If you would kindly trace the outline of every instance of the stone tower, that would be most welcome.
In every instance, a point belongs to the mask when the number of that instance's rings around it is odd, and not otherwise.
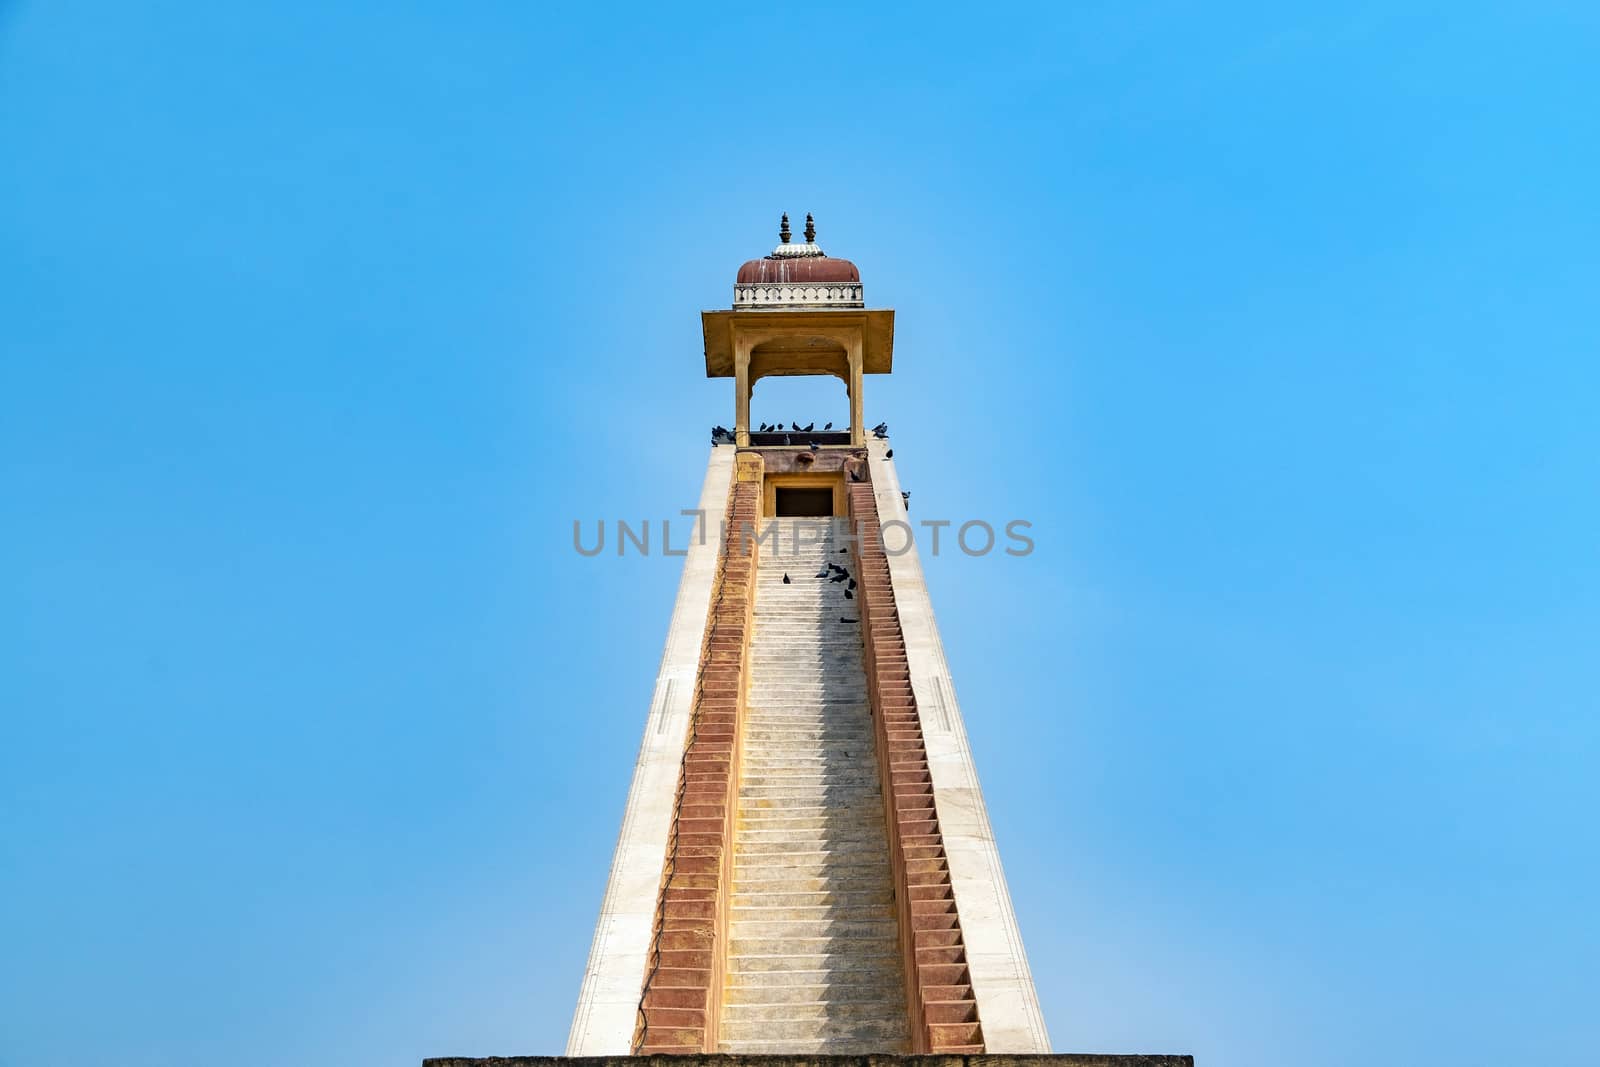
[[[894,311],[866,308],[858,268],[819,249],[809,215],[803,242],[793,241],[785,215],[777,248],[738,269],[732,308],[702,313],[706,375],[734,381],[734,428],[715,433],[699,504],[703,520],[689,550],[567,1049],[568,1056],[674,1053],[1046,1053],[1049,1045],[916,550],[908,548],[907,514],[884,428],[867,429],[863,377],[892,370]],[[849,425],[841,429],[750,428],[749,398],[760,379],[780,375],[836,375],[849,391]]]

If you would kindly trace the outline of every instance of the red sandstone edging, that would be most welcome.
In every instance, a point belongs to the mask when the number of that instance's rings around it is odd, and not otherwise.
[[[744,534],[759,521],[761,483],[758,465],[752,481],[742,466],[731,489],[709,620],[701,652],[688,742],[685,749],[658,901],[656,931],[650,950],[633,1044],[635,1055],[715,1052],[726,951],[725,942],[734,850],[732,846],[739,772],[739,725],[743,708],[758,546]]]
[[[935,803],[927,755],[910,676],[903,631],[900,623],[871,482],[849,484],[850,509],[858,537],[856,548],[861,626],[863,631],[869,696],[873,712],[904,961],[914,1053],[982,1054],[985,1048]]]

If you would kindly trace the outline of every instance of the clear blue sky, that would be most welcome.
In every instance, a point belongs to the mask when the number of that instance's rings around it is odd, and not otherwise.
[[[697,498],[709,424],[731,420],[731,386],[702,378],[698,310],[728,304],[736,265],[771,248],[778,212],[816,212],[824,248],[861,264],[869,303],[898,309],[896,374],[867,382],[868,420],[888,419],[917,516],[1032,520],[1035,555],[928,561],[929,578],[1051,1033],[1058,1050],[1191,1051],[1208,1067],[1531,1063],[1599,1048],[1600,572],[1600,18],[1593,3],[1089,4],[863,12],[863,4],[588,10],[529,4],[10,2],[0,16],[0,1065],[409,1065],[429,1054],[561,1051],[679,578],[677,560],[575,556],[573,518],[670,516]],[[843,391],[758,392],[757,417],[840,418]]]

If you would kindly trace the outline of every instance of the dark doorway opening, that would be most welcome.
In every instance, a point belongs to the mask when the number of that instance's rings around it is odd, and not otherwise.
[[[777,517],[829,517],[833,515],[833,489],[829,487],[811,488],[787,487],[776,487],[775,511]]]

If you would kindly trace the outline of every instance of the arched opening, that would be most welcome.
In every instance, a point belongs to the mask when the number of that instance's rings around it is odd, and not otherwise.
[[[802,428],[809,426],[818,434],[831,426],[831,432],[848,434],[850,405],[847,383],[831,374],[796,375],[776,374],[760,378],[752,384],[750,403],[750,430],[758,433],[764,425],[774,427],[777,434],[790,430],[797,425]]]

